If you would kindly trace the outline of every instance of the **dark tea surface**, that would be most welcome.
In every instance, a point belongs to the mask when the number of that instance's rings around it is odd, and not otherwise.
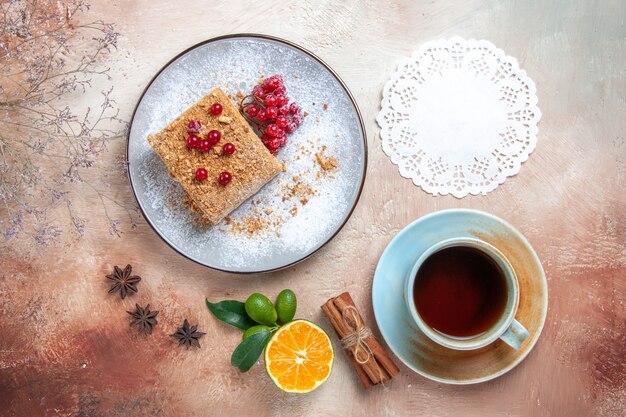
[[[460,246],[455,246],[440,250],[428,257],[418,270],[414,288],[414,299],[417,310],[426,324],[432,328],[449,336],[463,338],[479,335],[495,325],[503,313],[507,300],[507,285],[502,271],[492,259],[477,249]]]

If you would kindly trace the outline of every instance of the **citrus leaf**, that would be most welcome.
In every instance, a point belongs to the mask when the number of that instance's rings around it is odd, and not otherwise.
[[[210,312],[219,320],[240,329],[245,330],[257,324],[247,314],[245,310],[245,304],[242,302],[234,300],[226,300],[216,303],[212,303],[206,300],[206,304]]]
[[[253,334],[239,344],[231,356],[231,365],[238,367],[241,372],[247,372],[256,362],[262,353],[271,336],[271,332],[267,330],[263,330]]]

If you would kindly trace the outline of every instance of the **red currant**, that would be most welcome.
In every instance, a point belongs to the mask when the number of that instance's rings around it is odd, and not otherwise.
[[[272,123],[267,126],[265,132],[269,135],[273,137],[277,136],[279,127],[276,124]]]
[[[277,105],[277,98],[276,96],[272,94],[268,94],[265,98],[265,102],[266,106],[271,107],[273,107]]]
[[[293,104],[292,102],[289,109],[291,114],[294,115],[300,112],[301,110],[300,106],[296,103],[294,102]]]
[[[288,118],[286,116],[282,115],[278,115],[276,118],[275,122],[277,126],[281,128],[285,128],[286,127],[288,122]]]
[[[280,107],[287,104],[288,102],[288,97],[287,97],[284,95],[280,94],[275,96],[276,98],[276,106]]]
[[[304,121],[304,117],[302,113],[299,113],[293,116],[293,120],[298,127]]]
[[[263,84],[267,85],[273,90],[282,86],[283,84],[283,78],[279,75],[273,75],[265,80]]]
[[[201,129],[201,123],[199,120],[195,120],[191,119],[193,120],[189,120],[187,128],[187,132],[190,133],[199,133]]]
[[[280,86],[274,90],[274,94],[277,95],[284,95],[285,97],[287,96],[286,92],[286,88],[284,86]]]
[[[277,138],[274,138],[269,141],[268,145],[270,152],[275,153],[280,149],[281,140]]]
[[[250,105],[246,110],[247,112],[250,117],[256,117],[259,112],[259,107],[255,105]]]
[[[266,133],[263,133],[261,137],[262,142],[267,145],[267,144],[272,138],[271,136]]]
[[[292,133],[296,130],[297,126],[293,121],[290,121],[285,128],[285,131],[288,133]]]
[[[285,115],[289,114],[289,107],[290,106],[284,105],[278,108],[278,114],[281,115]]]
[[[216,116],[221,114],[223,109],[221,104],[219,103],[215,103],[211,106],[210,110],[211,114]]]
[[[259,121],[263,122],[267,120],[266,110],[264,109],[260,109],[258,112],[257,117]]]
[[[261,99],[263,99],[265,95],[265,93],[263,89],[260,85],[258,85],[253,88],[253,95],[258,98]]]
[[[233,154],[235,151],[235,145],[231,143],[228,143],[224,144],[222,149],[223,155],[224,155],[228,156]]]
[[[203,181],[207,179],[208,177],[208,173],[206,169],[201,167],[196,170],[196,174],[195,175],[197,180],[199,181]]]
[[[228,172],[226,171],[219,173],[218,181],[221,185],[225,186],[229,184],[230,183],[232,179],[232,175]]]
[[[281,128],[278,128],[277,132],[276,137],[280,137],[279,138],[285,137],[285,129]]]
[[[199,137],[194,134],[192,134],[188,136],[187,141],[187,146],[189,149],[193,149],[198,147],[200,143],[200,141]]]
[[[198,147],[199,151],[205,153],[203,152],[208,152],[212,147],[212,146],[209,140],[205,139],[204,140],[200,140]]]
[[[217,130],[212,130],[208,133],[207,138],[208,142],[209,141],[212,146],[216,144],[220,141],[221,137],[221,133]]]
[[[267,107],[266,112],[265,110],[266,117],[268,120],[272,120],[276,118],[278,114],[278,111],[276,107]]]

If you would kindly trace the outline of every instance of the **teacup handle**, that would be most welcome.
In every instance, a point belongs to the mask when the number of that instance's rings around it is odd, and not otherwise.
[[[519,349],[524,341],[528,338],[529,334],[526,328],[521,325],[515,318],[509,327],[500,337],[501,341],[502,340],[510,346],[515,349]]]

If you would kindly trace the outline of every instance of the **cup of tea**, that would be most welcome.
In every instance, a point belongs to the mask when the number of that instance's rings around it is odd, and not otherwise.
[[[487,242],[472,238],[453,238],[442,241],[426,250],[418,259],[407,279],[405,290],[405,299],[412,316],[420,330],[433,341],[447,348],[458,350],[467,350],[478,349],[501,339],[514,349],[519,349],[524,340],[529,336],[528,331],[515,318],[519,303],[519,284],[511,264],[499,250]]]

